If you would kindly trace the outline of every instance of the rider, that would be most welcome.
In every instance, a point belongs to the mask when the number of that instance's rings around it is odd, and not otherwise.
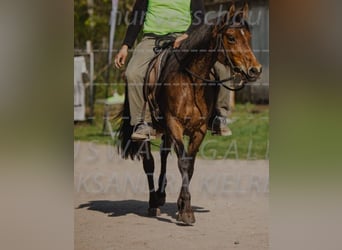
[[[173,35],[176,39],[174,43],[174,48],[178,48],[183,41],[188,38],[188,34],[198,26],[203,24],[204,20],[204,7],[203,0],[136,0],[130,22],[121,48],[115,58],[115,65],[118,69],[124,65],[128,54],[128,49],[132,48],[135,41],[142,27],[144,35],[143,39],[136,47],[126,69],[126,76],[128,84],[128,95],[131,118],[131,125],[136,127],[131,137],[134,140],[141,140],[148,139],[152,132],[150,111],[143,112],[143,107],[145,102],[143,91],[143,83],[149,62],[155,55],[153,49],[155,46],[155,40],[164,35]],[[227,136],[232,134],[226,123],[226,117],[228,116],[229,102],[229,91],[220,86],[216,107],[217,115],[210,126],[215,134]],[[220,78],[222,79],[229,77],[230,72],[221,64],[217,62],[214,67]]]

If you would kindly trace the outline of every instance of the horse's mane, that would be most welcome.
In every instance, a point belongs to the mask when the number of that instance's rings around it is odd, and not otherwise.
[[[215,25],[202,24],[194,29],[189,33],[189,37],[183,42],[177,51],[173,51],[176,53],[176,57],[173,52],[170,55],[167,62],[167,66],[164,69],[162,75],[163,79],[160,81],[166,80],[166,78],[170,73],[178,71],[188,66],[192,62],[193,58],[193,54],[199,51],[204,49],[208,49],[210,41],[212,38],[212,31]]]
[[[214,25],[202,24],[202,25],[193,30],[189,35],[188,39],[185,40],[181,45],[179,49],[181,51],[177,54],[180,54],[180,62],[182,63],[186,63],[187,59],[190,59],[186,56],[190,53],[196,53],[198,50],[207,49],[212,38],[212,31],[214,27]]]
[[[194,53],[205,51],[209,48],[209,44],[212,38],[212,33],[214,28],[222,21],[225,16],[225,14],[209,19],[207,24],[203,24],[198,26],[193,30],[189,33],[189,37],[182,43],[177,52],[171,53],[168,59],[167,64],[162,73],[162,79],[159,80],[162,82],[164,82],[170,73],[179,71],[189,66],[189,65],[193,60]],[[249,32],[250,30],[249,25],[247,21],[240,16],[242,15],[236,14],[229,21],[230,25],[238,24],[240,26],[244,26]],[[228,28],[228,24],[226,27]]]

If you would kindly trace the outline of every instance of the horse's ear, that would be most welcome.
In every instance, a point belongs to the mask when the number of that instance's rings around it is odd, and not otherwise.
[[[244,5],[239,11],[235,12],[233,19],[234,24],[235,23],[239,23],[243,20],[248,20],[248,14],[249,10],[247,2],[246,1]]]
[[[248,20],[248,16],[249,10],[248,3],[246,2],[245,1],[244,5],[241,10],[243,14],[243,18],[244,20]]]
[[[235,6],[234,2],[233,2],[229,9],[228,14],[228,18],[230,19],[234,16],[235,12]]]
[[[235,6],[234,1],[227,12],[226,10],[224,15],[219,17],[218,22],[218,24],[214,30],[216,31],[220,31],[221,30],[226,26],[227,26],[230,20],[234,17],[235,11]]]

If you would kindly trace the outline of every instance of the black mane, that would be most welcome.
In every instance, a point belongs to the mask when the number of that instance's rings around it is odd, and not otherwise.
[[[179,71],[189,66],[189,64],[193,61],[194,57],[194,53],[199,53],[207,51],[212,38],[212,33],[215,27],[216,27],[222,23],[224,19],[226,14],[210,19],[207,24],[203,24],[197,27],[190,33],[188,38],[182,43],[179,49],[174,51],[170,53],[166,66],[162,72],[160,82],[164,82],[170,73]],[[230,18],[228,23],[222,27],[223,31],[231,26],[241,28],[239,27],[243,27],[250,31],[249,26],[247,20],[243,19],[241,13],[238,14],[231,18]]]
[[[198,53],[199,51],[209,49],[209,44],[212,38],[212,31],[215,25],[202,24],[204,25],[199,26],[192,31],[189,36],[174,53],[171,53],[168,59],[167,64],[162,73],[162,77],[161,82],[163,82],[171,72],[175,72],[183,69],[189,65],[193,61],[193,57],[194,53]]]

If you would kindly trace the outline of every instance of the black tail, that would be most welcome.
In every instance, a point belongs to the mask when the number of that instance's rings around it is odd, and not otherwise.
[[[118,136],[118,151],[121,155],[121,157],[125,159],[129,158],[133,159],[135,158],[140,159],[140,155],[139,152],[141,151],[142,143],[140,142],[133,141],[131,140],[131,136],[133,132],[134,126],[131,126],[130,122],[131,122],[130,112],[129,109],[129,105],[127,84],[126,83],[125,92],[125,98],[123,108],[119,113],[114,119],[114,120],[119,121],[121,118]]]

